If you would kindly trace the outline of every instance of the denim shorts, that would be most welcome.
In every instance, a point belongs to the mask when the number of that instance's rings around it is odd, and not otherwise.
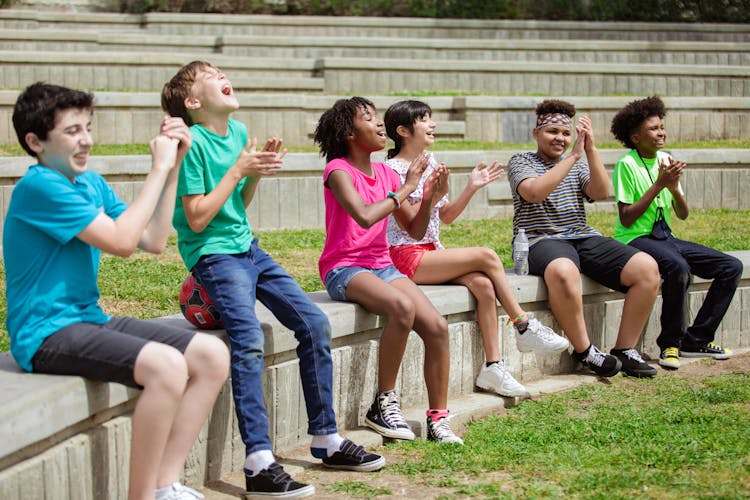
[[[330,297],[335,300],[342,301],[347,301],[346,294],[346,288],[353,277],[362,272],[367,272],[375,275],[375,276],[388,283],[401,278],[407,278],[404,274],[397,270],[395,266],[391,265],[385,268],[377,269],[366,268],[357,266],[343,266],[332,269],[327,273],[325,281],[326,289]]]

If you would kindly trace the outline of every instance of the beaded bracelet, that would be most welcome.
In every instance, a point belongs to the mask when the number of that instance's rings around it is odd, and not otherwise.
[[[389,198],[393,200],[395,204],[395,208],[398,209],[400,208],[401,204],[398,197],[394,192],[388,191],[387,196],[387,198]]]

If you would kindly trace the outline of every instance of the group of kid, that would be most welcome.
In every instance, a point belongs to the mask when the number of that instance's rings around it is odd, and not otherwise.
[[[178,482],[185,460],[229,372],[240,433],[246,447],[245,476],[248,496],[290,498],[312,495],[315,487],[294,481],[274,459],[263,398],[264,334],[255,312],[256,300],[264,304],[295,336],[313,456],[330,468],[376,472],[386,460],[339,435],[333,408],[331,334],[328,318],[296,283],[259,245],[245,214],[261,179],[280,170],[285,152],[280,139],[272,138],[259,147],[242,123],[230,117],[240,106],[229,79],[211,63],[196,61],[185,66],[163,87],[162,106],[167,114],[151,144],[152,167],[137,198],[127,207],[102,177],[86,168],[91,147],[92,94],[43,83],[32,84],[18,98],[12,118],[21,146],[37,160],[15,187],[4,224],[3,241],[11,350],[20,367],[29,372],[80,375],[94,380],[114,381],[142,389],[133,413],[129,485],[130,499],[193,499],[204,495]],[[498,255],[489,248],[443,248],[439,225],[455,221],[478,190],[501,177],[500,163],[476,165],[459,195],[449,198],[450,170],[427,150],[434,143],[436,126],[429,105],[410,100],[394,103],[380,119],[372,102],[362,97],[338,100],[321,116],[313,136],[327,162],[323,175],[326,239],[319,263],[320,276],[332,300],[354,302],[385,319],[379,343],[377,391],[364,423],[389,439],[416,438],[398,405],[397,377],[410,331],[414,330],[425,344],[424,375],[429,404],[426,414],[427,439],[445,443],[464,443],[450,428],[448,407],[449,339],[447,322],[417,285],[451,283],[465,286],[476,299],[476,312],[486,360],[475,381],[478,388],[506,396],[524,396],[527,390],[512,376],[500,355],[497,301],[508,315],[519,351],[553,353],[572,348],[572,356],[599,375],[655,376],[656,369],[644,361],[636,347],[661,284],[662,304],[659,364],[676,370],[682,356],[730,357],[731,353],[712,341],[742,275],[741,261],[718,251],[674,237],[669,229],[671,208],[683,220],[689,212],[679,181],[687,165],[665,153],[664,106],[658,96],[632,102],[615,115],[611,132],[630,150],[614,167],[614,188],[619,214],[614,239],[603,237],[586,222],[584,203],[608,198],[611,184],[596,147],[591,120],[584,116],[574,123],[575,107],[552,99],[538,104],[533,132],[538,151],[513,155],[507,168],[514,204],[513,231],[525,230],[530,242],[529,271],[545,279],[551,310],[567,339],[526,314],[514,296]],[[177,231],[179,252],[191,274],[203,285],[221,315],[229,340],[229,349],[215,337],[153,322],[106,315],[98,305],[97,275],[100,251],[127,257],[139,248],[156,254],[164,249],[172,224]],[[607,355],[590,342],[583,316],[581,273],[626,295],[615,347]],[[694,323],[686,329],[685,299],[691,274],[714,280]],[[384,162],[372,161],[372,154],[385,148],[387,137],[394,143]]]

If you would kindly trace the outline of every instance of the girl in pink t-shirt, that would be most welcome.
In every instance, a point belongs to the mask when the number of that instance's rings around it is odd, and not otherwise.
[[[424,154],[411,161],[403,186],[398,175],[384,164],[370,162],[371,153],[384,149],[386,141],[384,123],[377,115],[373,103],[361,97],[339,100],[321,116],[313,137],[328,162],[324,172],[324,198],[326,210],[326,241],[319,263],[320,275],[332,299],[358,303],[368,311],[386,317],[379,344],[378,391],[366,415],[366,425],[386,437],[412,440],[415,436],[401,413],[395,386],[409,333],[413,328],[422,339],[425,347],[424,374],[430,407],[427,411],[427,439],[445,443],[463,443],[448,425],[447,395],[449,368],[449,347],[447,322],[415,283],[402,274],[394,267],[388,252],[386,234],[388,215],[401,216],[400,205],[415,189],[427,165],[427,158]],[[429,219],[429,210],[424,210],[404,225],[416,236],[424,235]],[[431,200],[444,176],[438,172],[425,180],[424,197]]]

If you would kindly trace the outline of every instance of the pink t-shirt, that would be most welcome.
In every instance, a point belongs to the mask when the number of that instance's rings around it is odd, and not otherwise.
[[[372,163],[374,178],[366,175],[342,157],[329,162],[324,171],[324,199],[326,212],[326,239],[323,251],[319,261],[319,270],[321,278],[324,282],[328,272],[335,268],[345,266],[357,266],[374,269],[380,269],[393,265],[389,255],[386,235],[388,216],[382,219],[369,228],[362,228],[338,202],[330,188],[325,187],[329,174],[335,170],[343,170],[349,174],[356,190],[367,205],[385,199],[389,191],[397,191],[401,185],[400,176],[383,163]]]

